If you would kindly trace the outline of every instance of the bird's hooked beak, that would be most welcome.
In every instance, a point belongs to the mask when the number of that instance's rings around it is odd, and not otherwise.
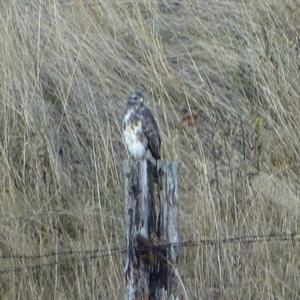
[[[139,105],[143,104],[144,98],[142,94],[143,93],[138,92],[136,92],[132,94],[128,99],[128,104],[133,105]]]

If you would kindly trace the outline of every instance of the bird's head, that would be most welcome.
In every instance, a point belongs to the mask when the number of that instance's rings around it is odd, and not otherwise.
[[[143,105],[144,97],[142,93],[138,91],[137,91],[133,93],[129,96],[127,104],[128,106],[141,107]]]

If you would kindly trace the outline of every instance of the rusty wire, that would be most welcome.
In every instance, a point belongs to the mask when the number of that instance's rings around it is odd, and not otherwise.
[[[66,257],[63,261],[56,259],[54,261],[43,263],[35,263],[27,264],[16,267],[4,269],[0,269],[0,275],[11,273],[16,273],[24,271],[33,271],[48,267],[63,266],[70,268],[68,260],[78,258],[86,263],[90,260],[107,257],[120,255],[126,253],[126,248],[114,247],[116,248],[107,249],[79,250],[72,250],[52,251],[47,253],[34,255],[20,254],[4,255],[0,256],[0,260],[9,260],[13,262],[21,263],[27,261],[34,261],[44,259],[48,259],[52,257],[57,258]],[[263,235],[241,236],[237,236],[219,239],[203,239],[195,241],[196,240],[186,240],[174,243],[162,243],[158,245],[154,245],[153,247],[167,248],[173,246],[177,246],[181,248],[203,246],[221,246],[225,244],[234,244],[238,243],[242,244],[246,244],[264,242],[300,242],[300,234],[296,233],[273,233],[275,234]]]

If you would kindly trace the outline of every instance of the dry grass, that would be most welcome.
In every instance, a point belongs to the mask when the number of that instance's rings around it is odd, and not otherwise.
[[[0,7],[0,212],[0,251],[1,255],[43,253],[62,249],[83,250],[123,246],[122,216],[123,212],[121,162],[126,156],[121,138],[121,119],[128,93],[137,88],[146,90],[149,103],[159,121],[163,139],[163,158],[180,161],[181,206],[180,211],[181,235],[183,239],[197,239],[280,232],[300,232],[299,198],[300,98],[299,70],[300,42],[300,5],[290,0],[247,1],[219,0],[176,0],[86,1],[80,0],[44,1],[8,0]],[[219,248],[209,246],[183,250],[180,265],[182,299],[300,299],[300,246],[286,242],[248,244],[229,245]],[[41,259],[38,263],[58,262],[54,266],[0,274],[0,298],[5,299],[122,299],[124,286],[122,256],[115,256],[99,259],[61,258]],[[1,270],[37,263],[29,260],[20,262],[1,259]],[[183,111],[196,115],[194,127],[182,121]]]

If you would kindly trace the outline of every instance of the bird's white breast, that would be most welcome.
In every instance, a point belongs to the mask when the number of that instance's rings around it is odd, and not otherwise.
[[[129,109],[125,115],[123,121],[124,125],[126,126],[128,123],[132,114],[134,113],[134,110],[133,109]]]
[[[143,137],[142,124],[141,120],[139,120],[135,122],[130,122],[130,118],[132,113],[134,113],[134,111],[133,110],[129,110],[126,114],[124,118],[124,138],[129,154],[136,159],[143,159],[145,155],[146,151],[146,148],[143,142]]]

